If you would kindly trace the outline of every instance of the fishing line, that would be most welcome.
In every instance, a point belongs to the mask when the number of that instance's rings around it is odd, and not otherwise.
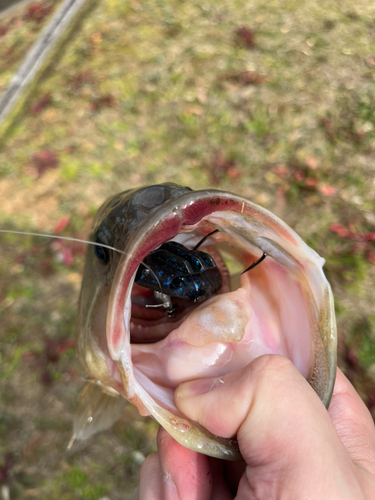
[[[41,233],[25,232],[10,230],[4,230],[0,229],[0,232],[3,233],[20,234],[34,236],[38,236],[51,238],[56,239],[61,239],[69,241],[73,241],[77,242],[84,243],[96,246],[104,247],[117,252],[121,254],[126,255],[125,252],[122,251],[108,245],[103,244],[101,243],[99,244],[95,242],[80,239],[62,236],[45,234]]]
[[[108,245],[100,243],[69,237],[54,235],[40,233],[26,232],[10,230],[6,230],[0,229],[0,233],[7,233],[25,235],[45,237],[49,238],[66,240],[69,241],[73,241],[92,245],[106,248],[114,251],[123,255],[126,255],[126,253],[120,250]],[[141,264],[145,266],[154,276],[159,286],[162,294],[162,288],[159,280],[156,274],[148,265],[141,261]]]
[[[41,237],[71,241],[97,246],[111,250],[123,255],[126,255],[126,253],[118,249],[108,245],[104,244],[76,238],[54,235],[47,234],[43,233],[25,232],[12,230],[6,230],[0,229],[0,233],[7,233],[25,235]],[[164,294],[160,281],[158,277],[151,267],[142,261],[141,263],[154,277],[160,289],[160,293],[166,298],[161,305],[148,305],[145,307],[164,307],[166,310],[173,306],[169,296]],[[266,253],[264,253],[260,258],[241,273],[241,275],[247,272],[255,267],[263,261],[267,257]],[[216,229],[201,239],[195,246],[192,251],[196,250],[205,241],[212,235],[220,231]]]
[[[160,288],[161,293],[163,294],[163,293],[162,289],[161,284],[156,274],[152,269],[151,267],[150,267],[142,261],[141,260],[141,264],[153,274]],[[148,307],[153,307],[151,306],[145,306]]]

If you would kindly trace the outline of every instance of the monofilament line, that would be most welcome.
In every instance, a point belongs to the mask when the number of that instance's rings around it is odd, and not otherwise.
[[[23,235],[36,236],[58,239],[77,242],[101,247],[109,249],[126,256],[126,253],[114,247],[104,244],[97,242],[93,242],[88,240],[84,240],[76,238],[61,236],[57,235],[53,235],[42,233],[27,232],[10,230],[6,230],[0,229],[0,233],[7,233]],[[159,286],[162,294],[162,288],[159,280],[156,274],[148,265],[141,261],[141,264],[145,266],[154,276]]]
[[[26,232],[10,230],[4,230],[0,229],[0,232],[3,233],[19,234],[23,235],[36,236],[46,237],[56,239],[61,239],[69,241],[73,241],[102,247],[115,251],[121,254],[125,255],[125,252],[124,252],[113,247],[105,244],[74,238],[56,235],[45,234],[41,233]]]

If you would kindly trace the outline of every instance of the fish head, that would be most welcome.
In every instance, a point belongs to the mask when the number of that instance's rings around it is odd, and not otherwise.
[[[79,302],[79,313],[77,342],[79,357],[88,375],[94,379],[109,387],[114,384],[112,373],[114,369],[108,349],[106,335],[106,323],[109,298],[117,268],[119,264],[119,254],[100,245],[104,245],[123,250],[127,248],[129,240],[140,225],[165,203],[192,190],[172,183],[167,183],[160,186],[152,186],[124,191],[108,199],[98,210],[93,220],[89,240],[98,245],[87,245],[85,265]]]
[[[179,412],[174,403],[174,390],[183,382],[198,378],[221,376],[244,367],[257,357],[264,354],[280,354],[289,358],[312,386],[327,408],[330,402],[336,374],[336,329],[332,292],[322,270],[324,260],[279,218],[263,208],[235,194],[216,190],[194,191],[168,183],[120,194],[104,204],[93,222],[92,241],[109,244],[124,252],[121,256],[110,253],[103,264],[94,249],[88,249],[80,302],[79,352],[88,372],[105,387],[109,387],[136,405],[142,415],[151,415],[179,442],[189,448],[215,457],[236,460],[241,459],[236,441],[215,436]],[[222,276],[222,286],[210,299],[195,304],[187,299],[175,299],[177,315],[171,319],[160,309],[146,308],[154,301],[153,292],[134,283],[137,270],[147,256],[167,241],[175,240],[191,250],[204,237],[216,230],[215,234],[205,240],[200,249],[213,257]],[[245,274],[240,273],[263,254],[268,256],[260,265]]]

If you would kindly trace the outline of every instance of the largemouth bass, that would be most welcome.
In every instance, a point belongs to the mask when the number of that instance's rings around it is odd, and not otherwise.
[[[78,348],[80,357],[92,381],[84,389],[79,403],[74,426],[75,437],[83,438],[112,424],[124,409],[124,398],[136,405],[142,415],[152,415],[181,445],[208,455],[229,460],[241,459],[236,441],[215,436],[180,413],[174,404],[174,391],[181,382],[198,378],[220,376],[245,366],[258,356],[265,354],[279,354],[288,357],[313,387],[325,406],[329,406],[336,374],[336,328],[332,292],[322,270],[324,259],[306,245],[296,233],[272,213],[238,195],[216,190],[196,191],[170,183],[126,191],[108,200],[98,211],[93,222],[90,240],[97,245],[88,245],[79,308]],[[149,254],[168,241],[175,241],[190,249],[215,230],[219,230],[203,241],[199,249],[212,256],[222,276],[221,288],[207,300],[196,302],[182,298],[174,299],[176,311],[175,317],[168,317],[162,307],[145,307],[158,305],[157,293],[134,282],[139,267]],[[248,273],[240,273],[261,257],[263,252],[268,257]],[[124,253],[116,252],[100,245],[110,246]]]

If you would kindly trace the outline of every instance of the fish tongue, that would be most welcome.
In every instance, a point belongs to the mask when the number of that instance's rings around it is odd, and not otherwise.
[[[147,384],[147,388],[153,396],[163,402],[156,394],[153,384],[174,389],[182,382],[194,378],[220,375],[233,369],[233,363],[237,363],[241,357],[238,368],[248,363],[248,349],[246,354],[233,356],[236,347],[242,340],[249,344],[244,335],[252,335],[247,326],[251,324],[252,311],[249,301],[249,290],[239,289],[233,292],[215,296],[202,304],[192,312],[179,327],[174,330],[163,340],[154,344],[142,344],[132,345],[132,361],[138,372],[143,374],[152,384]]]
[[[240,341],[244,337],[246,325],[249,323],[251,316],[251,308],[249,301],[248,293],[243,289],[239,289],[234,292],[218,295],[208,300],[190,314],[180,327],[170,334],[167,341],[170,344],[180,341],[184,342],[192,346],[200,347],[215,343],[227,343]]]

